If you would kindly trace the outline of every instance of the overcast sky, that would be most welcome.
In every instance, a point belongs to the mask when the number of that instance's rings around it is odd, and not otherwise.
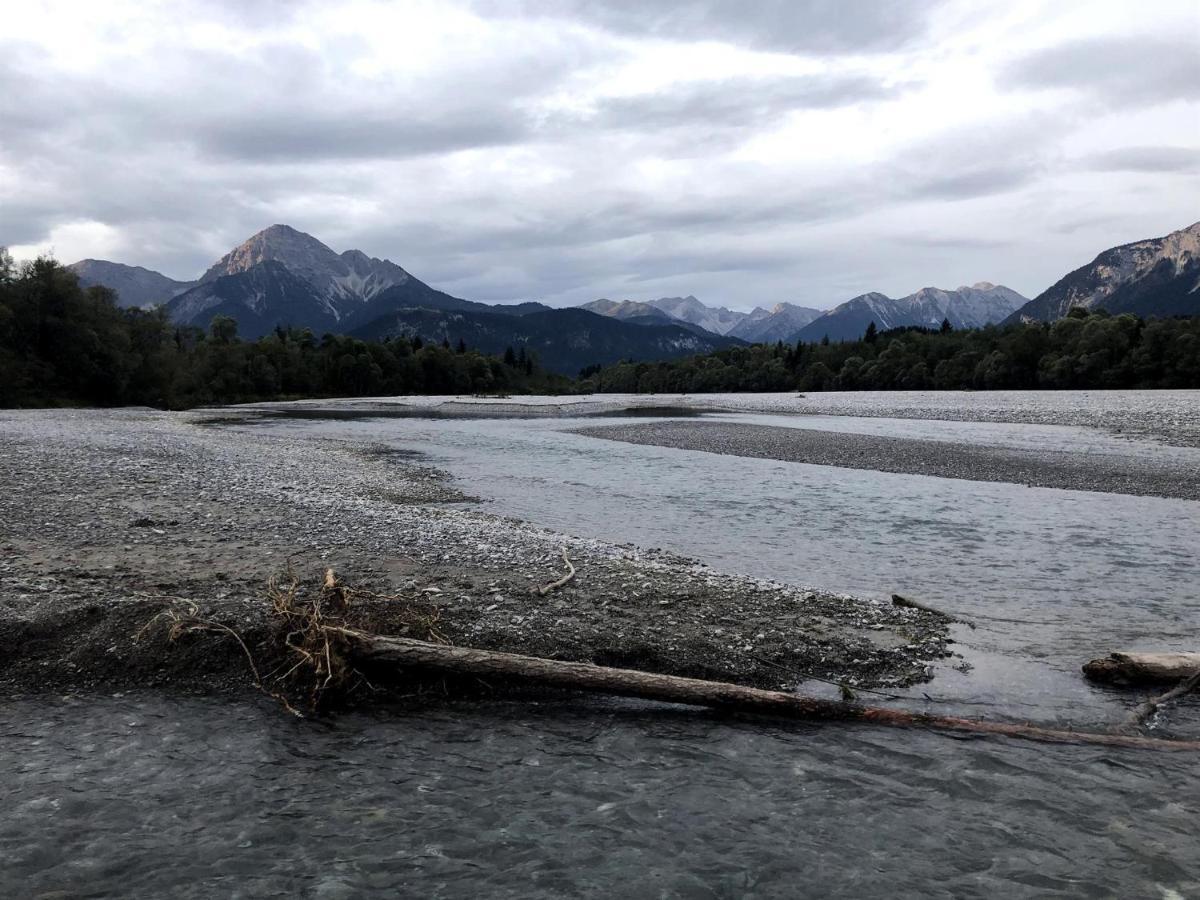
[[[1111,245],[1161,235],[1200,220],[1200,0],[881,2],[874,0],[712,0],[682,4],[611,0],[366,3],[221,0],[49,3],[7,4],[0,29],[0,238],[20,259],[51,248],[64,263],[92,256],[148,267],[180,279],[194,278],[227,250],[270,223],[285,222],[340,250],[355,248],[396,261],[426,283],[483,302],[537,299],[561,306],[601,297],[641,299],[692,293],[705,302],[743,309],[786,301],[825,308],[871,289],[899,297],[923,286],[995,281],[1032,296]]]

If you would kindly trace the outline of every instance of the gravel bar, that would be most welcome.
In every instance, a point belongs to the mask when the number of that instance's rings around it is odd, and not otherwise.
[[[949,654],[948,622],[936,614],[749,577],[715,572],[701,563],[664,552],[558,534],[535,525],[483,512],[438,470],[385,446],[212,426],[213,414],[122,410],[0,411],[0,687],[17,692],[156,687],[205,692],[247,691],[250,681],[242,651],[231,638],[199,633],[168,644],[160,629],[141,632],[163,610],[185,609],[233,628],[256,653],[267,643],[271,623],[264,590],[268,578],[289,568],[309,579],[331,565],[345,583],[438,606],[441,631],[456,644],[725,680],[778,689],[816,678],[867,686],[911,684],[930,678],[933,662]],[[561,577],[564,546],[579,573],[573,581],[543,597],[530,590]]]
[[[592,427],[576,430],[581,434],[629,443],[848,468],[988,482],[1005,482],[1039,487],[1200,500],[1200,467],[1163,460],[1150,461],[1134,455],[1088,455],[1066,451],[1014,449],[941,441],[744,424],[698,421],[681,421]]]

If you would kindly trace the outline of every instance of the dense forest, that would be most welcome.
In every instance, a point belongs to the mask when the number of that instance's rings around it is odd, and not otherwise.
[[[840,343],[755,345],[665,362],[627,362],[584,370],[577,381],[543,371],[523,347],[500,356],[486,356],[463,345],[431,344],[403,337],[376,342],[281,328],[255,341],[238,340],[236,322],[218,315],[206,330],[173,325],[161,310],[118,309],[112,291],[99,287],[81,288],[74,274],[49,258],[16,265],[0,247],[0,406],[87,405],[143,405],[170,408],[282,398],[421,394],[563,393],[975,389],[1200,388],[1200,317],[1153,320],[1076,309],[1059,322],[966,330],[906,328],[878,333],[872,323],[861,340]]]
[[[658,363],[628,362],[580,373],[582,390],[613,392],[826,391],[830,390],[1198,388],[1200,384],[1200,317],[1146,320],[1130,315],[1112,316],[1103,311],[1088,312],[1078,308],[1054,323],[1021,324],[955,331],[945,321],[940,329],[905,328],[878,333],[872,322],[861,340],[837,343],[760,345],[722,350],[703,356]]]
[[[503,357],[486,356],[462,346],[423,345],[419,338],[371,342],[282,328],[254,342],[238,340],[234,319],[216,316],[208,330],[171,325],[164,312],[117,308],[113,292],[101,287],[81,288],[74,274],[49,258],[16,265],[0,247],[0,407],[60,405],[144,405],[167,408],[295,397],[534,392],[560,392],[574,387],[570,379],[544,372],[523,350],[506,352]]]

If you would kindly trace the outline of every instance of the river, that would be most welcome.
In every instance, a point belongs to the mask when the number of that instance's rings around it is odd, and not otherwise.
[[[321,725],[287,720],[273,708],[135,695],[10,702],[0,707],[7,801],[0,829],[7,896],[63,890],[85,896],[474,896],[787,897],[1196,896],[1200,891],[1194,824],[1200,807],[1197,761],[1190,756],[842,726],[778,726],[728,721],[700,712],[616,702],[489,706],[463,703],[417,711],[349,715]],[[383,442],[420,453],[493,510],[571,533],[675,550],[720,568],[861,595],[904,593],[975,622],[954,628],[961,658],[895,703],[938,711],[1092,727],[1121,720],[1136,696],[1085,684],[1078,664],[1116,648],[1196,649],[1200,503],[863,471],[617,443],[571,433],[579,419],[272,419],[267,428]],[[720,420],[1017,446],[1194,459],[1196,451],[1073,425],[721,413]],[[1200,734],[1200,710],[1192,700],[1158,726],[1163,734]]]

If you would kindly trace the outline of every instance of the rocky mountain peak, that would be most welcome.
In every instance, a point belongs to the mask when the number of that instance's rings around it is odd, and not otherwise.
[[[279,262],[292,274],[310,283],[319,295],[324,297],[328,312],[338,321],[389,288],[406,283],[411,278],[406,271],[390,261],[373,258],[358,250],[348,250],[340,255],[314,237],[285,224],[274,224],[254,235],[223,257],[206,272],[200,282],[208,282],[220,277],[245,272],[266,261]]]

